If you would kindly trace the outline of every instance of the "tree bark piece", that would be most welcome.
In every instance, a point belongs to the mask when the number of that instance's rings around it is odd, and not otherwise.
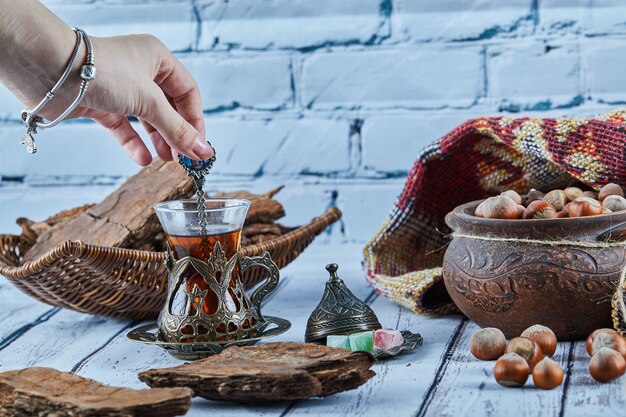
[[[257,244],[269,241],[274,239],[281,235],[271,234],[256,234],[258,235],[251,236],[248,241],[252,244]]]
[[[254,223],[271,223],[285,216],[285,210],[281,203],[275,200],[265,197],[260,197],[252,202],[246,217],[246,222],[251,224]]]
[[[161,229],[152,206],[157,203],[189,196],[193,189],[193,182],[180,167],[177,162],[165,162],[156,159],[152,164],[127,180],[122,186],[105,198],[102,202],[83,211],[76,217],[66,222],[61,222],[40,234],[36,242],[26,253],[25,260],[34,260],[56,246],[68,240],[80,240],[85,243],[89,244],[113,247],[136,248],[151,242]]]
[[[84,212],[96,205],[92,203],[93,204],[88,204],[70,209],[64,210],[48,218],[42,222],[50,226],[53,226],[60,222],[73,219],[79,215]]]
[[[285,211],[283,206],[277,201],[272,198],[285,187],[282,185],[264,194],[254,194],[244,190],[231,192],[223,192],[212,195],[212,197],[219,198],[236,198],[249,200],[251,204],[246,217],[246,224],[259,223],[271,223],[285,216]]]
[[[212,196],[216,198],[225,198],[246,199],[251,201],[257,198],[261,198],[263,197],[268,198],[272,198],[281,191],[285,186],[281,185],[263,194],[255,194],[245,190],[242,190],[230,192],[219,192]]]
[[[32,246],[37,240],[38,236],[50,229],[52,227],[58,224],[68,222],[90,208],[94,206],[94,204],[87,204],[82,206],[62,211],[41,222],[35,222],[29,219],[22,217],[16,219],[16,223],[22,228],[22,238],[27,245]]]
[[[149,370],[139,373],[139,379],[154,387],[190,387],[196,395],[207,399],[247,403],[269,402],[274,401],[304,399],[315,396],[326,396],[356,388],[364,383],[376,374],[369,369],[374,361],[370,354],[363,352],[351,352],[346,350],[318,345],[290,342],[281,342],[247,347],[232,347],[215,356],[171,368]]]
[[[263,234],[275,235],[278,236],[282,234],[282,230],[279,224],[273,223],[253,223],[251,224],[246,224],[243,230],[243,235],[249,237],[256,235]]]
[[[170,388],[137,390],[126,388],[106,386],[96,381],[50,368],[27,368],[25,369],[0,373],[0,416],[11,417],[51,416],[60,417],[94,417],[98,416],[115,417],[138,417],[142,416],[163,417],[182,415],[186,413],[191,405],[192,390],[185,388]]]

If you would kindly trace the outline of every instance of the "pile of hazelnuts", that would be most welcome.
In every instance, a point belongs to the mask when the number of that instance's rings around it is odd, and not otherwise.
[[[516,192],[512,190],[508,190],[495,197],[490,197],[477,206],[474,214],[478,217],[501,219],[543,219],[577,217],[590,216],[626,210],[626,201],[622,187],[617,184],[611,183],[601,188],[598,193],[594,191],[584,191],[577,187],[569,187],[562,190],[558,189],[546,193],[533,189],[528,193],[524,199]]]
[[[470,348],[472,355],[481,360],[496,360],[494,368],[494,377],[499,384],[509,387],[520,387],[524,385],[531,373],[535,387],[549,390],[557,387],[563,382],[564,374],[559,364],[550,358],[556,352],[557,340],[553,331],[547,327],[540,325],[533,325],[524,331],[520,337],[516,337],[507,342],[503,332],[496,328],[486,328],[479,330],[473,334],[470,340]],[[586,341],[586,349],[591,358],[589,365],[589,372],[596,381],[604,383],[621,377],[626,372],[626,340],[613,329],[604,328],[596,330],[589,335]]]

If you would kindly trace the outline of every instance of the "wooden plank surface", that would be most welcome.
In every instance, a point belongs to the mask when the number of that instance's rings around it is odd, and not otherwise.
[[[35,302],[7,281],[0,277],[0,350],[3,344],[8,343],[31,326],[38,323],[37,319],[42,320],[47,320],[50,315],[56,314],[57,310],[51,306],[41,303]]]
[[[372,306],[384,327],[418,332],[424,336],[424,345],[414,353],[378,363],[373,369],[378,375],[358,390],[342,393],[321,401],[314,399],[300,402],[289,411],[289,416],[312,415],[381,416],[414,416],[420,405],[445,351],[445,347],[449,343],[462,319],[458,316],[441,317],[432,319],[418,316],[404,308],[396,305],[381,297],[377,297]]]
[[[458,343],[450,350],[450,355],[439,382],[432,392],[431,398],[422,406],[417,416],[447,416],[474,415],[491,410],[504,410],[508,408],[524,416],[558,416],[560,409],[564,386],[548,391],[537,389],[532,385],[532,376],[530,376],[526,387],[522,389],[506,388],[499,385],[493,377],[493,371],[494,361],[479,361],[472,356],[469,350],[469,340],[471,336],[479,327],[470,321],[466,321],[459,336]],[[555,354],[554,358],[562,367],[566,367],[569,343],[560,343]]]
[[[70,371],[83,356],[92,352],[104,344],[112,337],[128,326],[129,322],[93,317],[79,313],[66,310],[61,310],[42,323],[29,329],[18,339],[3,349],[0,359],[0,367],[7,369],[16,369],[25,367],[46,365],[65,371]]]
[[[591,378],[588,369],[590,359],[586,351],[584,342],[575,342],[573,352],[572,371],[566,395],[563,400],[563,409],[560,416],[569,416],[584,417],[595,415],[605,417],[626,416],[626,395],[625,376],[608,384],[599,384]]]
[[[264,308],[264,313],[288,318],[293,323],[290,331],[273,340],[302,341],[307,318],[320,299],[328,276],[323,265],[332,262],[340,263],[339,274],[357,295],[371,304],[385,327],[418,331],[424,338],[424,345],[413,354],[374,364],[376,377],[358,389],[326,398],[259,406],[246,406],[195,399],[189,416],[221,415],[228,416],[316,416],[327,415],[350,416],[539,416],[557,417],[601,415],[609,417],[626,415],[626,393],[623,379],[607,384],[599,384],[592,380],[587,369],[589,361],[582,342],[559,344],[556,358],[566,371],[566,383],[551,392],[533,388],[531,379],[523,389],[508,389],[497,385],[492,376],[493,362],[479,362],[469,354],[468,341],[477,325],[457,315],[434,318],[418,316],[376,295],[365,283],[360,265],[361,245],[352,244],[312,245],[303,255],[283,271],[283,283]],[[96,379],[108,384],[140,388],[146,387],[137,379],[137,372],[150,368],[176,365],[181,362],[156,347],[132,343],[126,339],[126,331],[142,323],[99,318],[54,308],[32,300],[0,278],[0,371],[28,366],[51,366]],[[42,218],[50,214],[45,207],[31,207],[32,217]],[[9,224],[17,213],[0,211],[0,224]],[[84,203],[78,196],[75,204]],[[94,196],[85,193],[84,200]],[[50,205],[54,208],[62,203],[57,202]],[[62,198],[62,193],[50,193]]]

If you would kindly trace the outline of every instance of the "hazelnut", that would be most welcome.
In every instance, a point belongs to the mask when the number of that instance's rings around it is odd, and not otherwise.
[[[591,352],[593,356],[599,349],[605,347],[614,350],[621,354],[622,356],[626,357],[626,342],[623,337],[616,333],[601,332],[596,335],[593,339],[591,345]]]
[[[554,190],[549,192],[544,196],[543,200],[548,202],[558,211],[562,210],[563,206],[567,203],[567,198],[565,192],[561,190]]]
[[[586,350],[590,357],[591,355],[592,357],[592,344],[594,339],[598,334],[602,333],[617,334],[616,330],[615,330],[611,328],[601,328],[595,330],[587,337],[586,342]]]
[[[539,361],[532,371],[533,381],[538,388],[549,390],[557,387],[563,382],[564,376],[563,370],[561,368],[557,363],[548,357],[544,357],[541,361]]]
[[[522,199],[520,195],[515,191],[511,190],[508,190],[504,192],[499,195],[511,198],[516,204],[521,205],[522,203]]]
[[[557,345],[557,339],[555,333],[549,328],[545,326],[539,325],[533,325],[528,328],[522,332],[521,336],[532,340],[538,344],[542,351],[543,355],[551,356],[555,353]]]
[[[477,331],[471,336],[470,343],[470,351],[477,359],[484,360],[496,360],[505,353],[506,345],[506,339],[502,331],[496,328],[485,328]]]
[[[610,195],[606,196],[602,202],[603,207],[614,212],[619,211],[626,210],[626,198],[618,195]]]
[[[554,207],[548,202],[543,200],[536,200],[529,204],[526,209],[523,215],[523,219],[545,219],[552,218],[556,215],[556,211]]]
[[[581,197],[584,195],[582,190],[580,188],[576,187],[569,187],[564,190],[564,192],[569,202],[574,201],[575,201],[576,198]]]
[[[525,204],[527,205],[533,202],[534,201],[544,199],[542,198],[546,195],[543,193],[535,189],[531,189],[527,194],[525,200]]]
[[[516,337],[511,339],[506,349],[506,353],[516,353],[527,361],[529,366],[529,370],[532,371],[535,366],[543,356],[540,346],[534,341],[525,337]]]
[[[557,212],[555,216],[553,217],[558,218],[567,218],[569,217],[569,213],[567,211],[563,210],[558,212]]]
[[[596,199],[591,197],[585,196],[581,196],[583,197],[579,197],[574,201],[577,202],[587,202],[591,204],[596,206],[599,205],[601,206],[601,202]]]
[[[528,378],[530,372],[528,364],[522,357],[515,353],[507,353],[498,359],[494,367],[494,377],[499,384],[509,387],[519,387],[524,385]]]
[[[597,215],[602,213],[602,207],[598,201],[589,198],[586,200],[580,200],[582,199],[586,199],[586,197],[579,197],[576,201],[568,203],[564,208],[569,214],[569,217],[580,217]]]
[[[589,370],[592,377],[599,382],[608,382],[622,376],[626,370],[626,361],[622,355],[615,351],[606,347],[602,347],[591,358],[589,365]]]
[[[483,217],[482,211],[483,207],[483,203],[480,203],[476,208],[474,214],[475,216],[479,217]]]
[[[598,198],[601,202],[602,201],[607,197],[613,195],[624,197],[624,193],[623,190],[620,185],[613,183],[609,183],[601,188],[598,194]]]
[[[504,196],[498,196],[496,197],[491,197],[481,203],[482,207],[481,212],[482,216],[486,218],[503,219],[516,219],[518,214],[517,204],[509,198]]]
[[[597,193],[594,191],[584,191],[583,194],[583,196],[595,199],[597,200],[598,198],[598,193]]]

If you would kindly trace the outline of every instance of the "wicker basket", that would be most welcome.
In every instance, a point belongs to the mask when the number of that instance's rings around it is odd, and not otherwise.
[[[23,292],[45,303],[90,314],[123,318],[140,319],[156,316],[163,305],[167,291],[166,284],[167,274],[163,264],[165,253],[87,245],[79,241],[67,241],[36,260],[21,265],[23,253],[28,249],[17,235],[0,235],[0,273]],[[252,256],[268,251],[280,269],[292,261],[322,232],[341,217],[341,212],[334,207],[307,224],[269,241],[242,248],[243,255]],[[247,271],[243,278],[245,286],[252,287],[266,275],[259,267]]]

